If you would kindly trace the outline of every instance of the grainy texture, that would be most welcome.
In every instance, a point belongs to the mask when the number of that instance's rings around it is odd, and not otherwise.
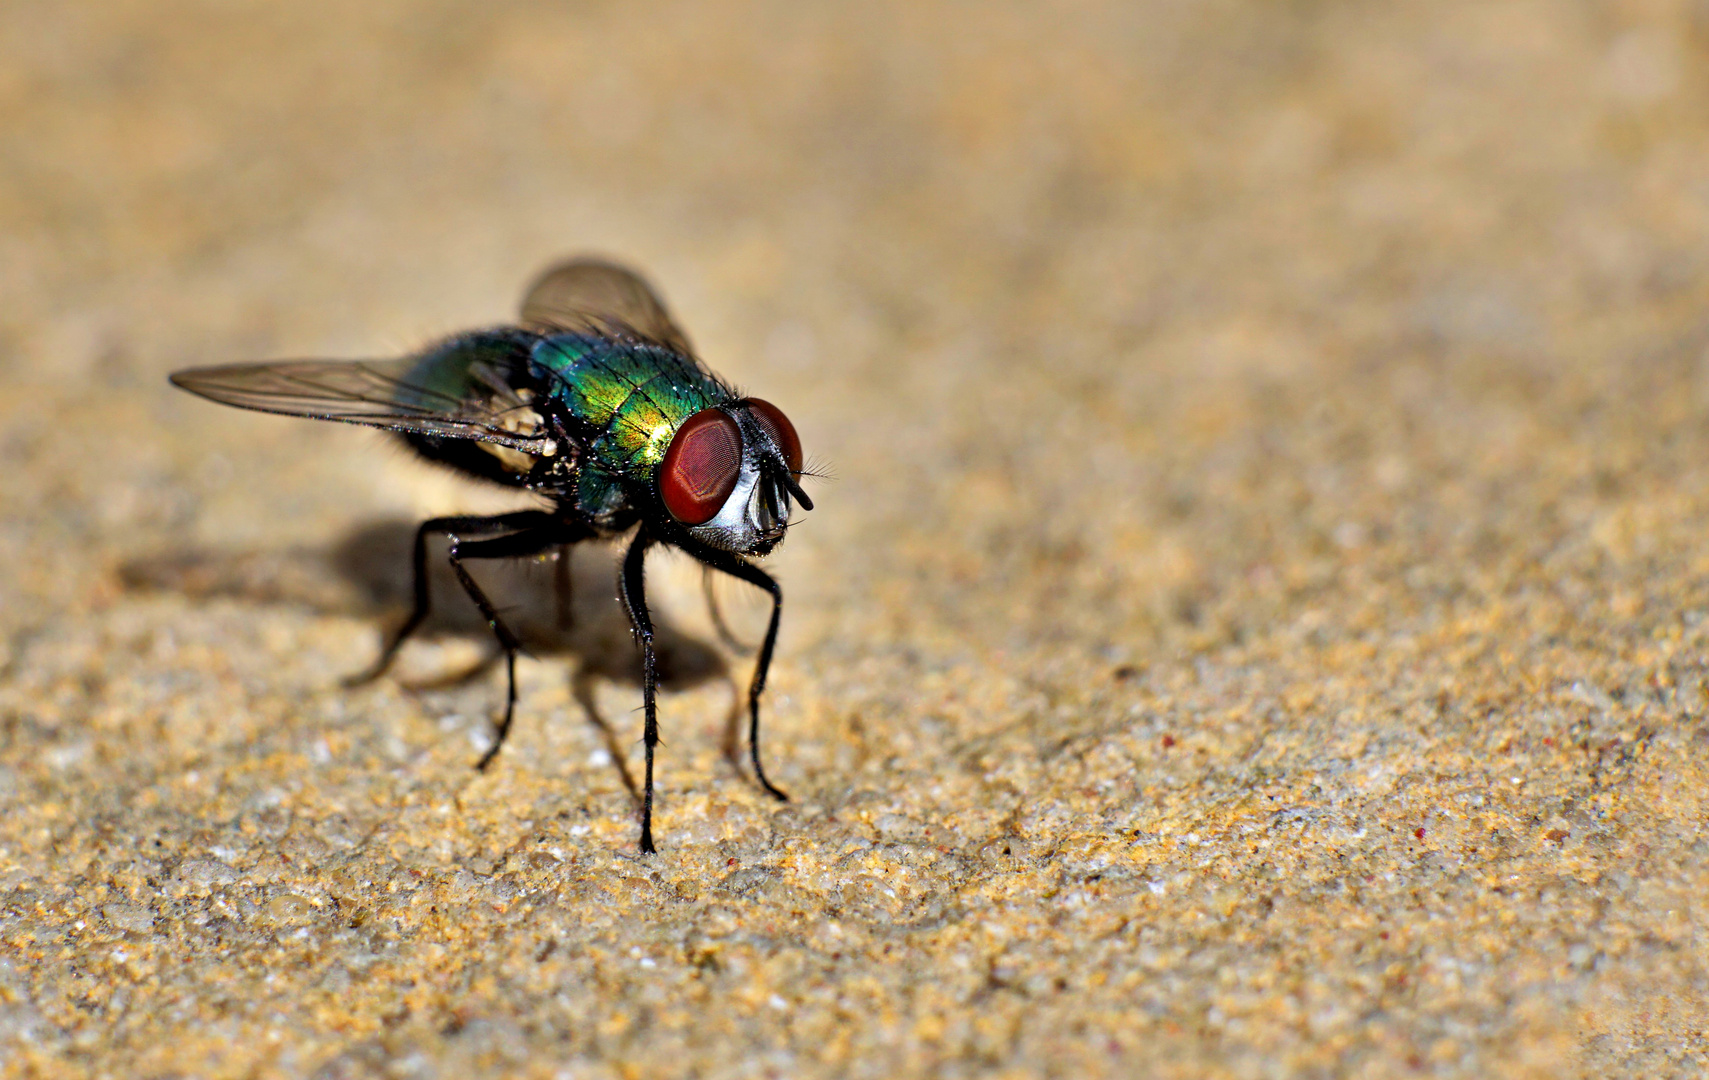
[[[0,1060],[7,1075],[69,1077],[1699,1075],[1706,1065],[1709,544],[1709,5],[1700,0],[817,4],[127,3],[0,6]],[[254,357],[387,355],[511,315],[525,280],[554,256],[588,249],[624,257],[653,274],[713,368],[785,408],[836,477],[774,560],[789,597],[768,722],[771,774],[796,800],[775,806],[720,755],[736,660],[716,650],[691,565],[654,574],[671,637],[656,858],[637,856],[634,810],[610,750],[635,758],[634,663],[603,551],[577,555],[574,628],[553,625],[549,566],[497,575],[535,641],[512,744],[476,776],[500,683],[342,689],[397,613],[406,526],[423,514],[496,505],[364,431],[225,411],[169,390],[171,368]],[[483,640],[456,612],[400,673],[420,681],[479,661]]]

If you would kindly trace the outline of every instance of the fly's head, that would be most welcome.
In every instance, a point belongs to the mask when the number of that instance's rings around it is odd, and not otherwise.
[[[751,397],[694,413],[679,427],[659,469],[657,486],[666,511],[694,538],[712,547],[744,555],[765,555],[782,540],[794,502],[809,511],[814,506],[799,484],[803,463],[800,442],[792,424],[774,405]]]

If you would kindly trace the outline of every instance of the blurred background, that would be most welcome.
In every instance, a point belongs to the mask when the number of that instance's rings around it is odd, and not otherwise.
[[[1539,526],[1588,523],[1638,455],[1668,453],[1623,424],[1694,434],[1706,281],[1705,72],[1709,9],[1698,3],[1218,3],[1009,5],[589,4],[14,4],[0,14],[6,60],[0,80],[0,371],[6,382],[8,489],[8,589],[75,596],[88,548],[230,532],[308,534],[371,502],[421,509],[423,478],[368,451],[373,437],[220,412],[167,391],[161,376],[184,365],[253,357],[392,355],[453,330],[507,320],[528,277],[553,257],[591,249],[630,260],[654,277],[714,369],[783,404],[839,478],[793,548],[811,548],[813,587],[960,633],[1148,640],[1182,620],[1214,636],[1270,621],[1249,596],[1337,575],[1345,552],[1407,564],[1446,548],[1487,564],[1496,537],[1534,555]],[[1603,539],[1654,546],[1667,539],[1619,519]]]
[[[248,358],[395,356],[454,330],[509,321],[529,277],[564,254],[603,252],[648,273],[713,369],[784,408],[834,476],[772,564],[789,594],[772,711],[773,776],[848,829],[882,819],[968,858],[993,836],[1183,836],[1228,848],[1146,847],[1128,878],[1099,862],[1108,964],[1151,972],[1145,989],[1102,989],[1158,1067],[1486,1070],[1677,1063],[1702,1050],[1700,937],[1704,612],[1709,610],[1709,3],[1699,0],[910,3],[109,2],[0,4],[0,710],[13,734],[4,775],[14,882],[96,871],[118,857],[76,823],[111,819],[124,836],[235,816],[328,724],[344,781],[323,777],[291,797],[379,825],[402,813],[363,785],[386,784],[384,738],[437,754],[423,784],[465,784],[466,742],[497,693],[483,682],[437,719],[390,689],[347,699],[332,682],[372,653],[376,617],[355,601],[293,607],[331,580],[325,565],[289,588],[268,553],[337,551],[374,524],[492,505],[492,497],[415,463],[373,432],[222,410],[169,388],[173,368]],[[479,833],[425,818],[395,842],[424,865],[494,867],[496,836],[526,813],[498,802],[597,789],[595,847],[629,843],[628,802],[582,755],[559,676],[526,664],[519,758],[558,771],[537,795],[519,765]],[[1078,939],[953,968],[931,947],[888,970],[915,988],[971,970],[967,1014],[1087,1017],[1053,974],[1088,971]],[[714,752],[725,699],[709,691],[669,721],[663,837],[695,835],[705,798],[762,813]],[[139,592],[136,559],[192,568],[205,558],[260,575],[247,604]],[[1383,966],[1346,927],[1398,927],[1413,919],[1441,977]],[[1270,820],[1248,803],[1315,807],[1265,856],[1229,822]],[[1067,1061],[1043,1018],[983,1060]],[[658,602],[704,639],[694,568],[677,566]],[[848,1029],[875,1068],[946,1060],[895,1050],[860,1014]],[[1055,925],[1058,883],[1025,888],[1029,926]],[[331,1054],[342,1039],[305,1011],[292,1038]],[[1043,996],[978,999],[984,971]],[[755,1046],[789,1044],[761,1000]],[[901,989],[870,1008],[932,1013]],[[425,1046],[449,1020],[417,1001]],[[1280,930],[1258,895],[1298,901]],[[1489,883],[1524,880],[1517,915]],[[33,1015],[76,1028],[50,993]],[[221,784],[173,787],[190,766]]]

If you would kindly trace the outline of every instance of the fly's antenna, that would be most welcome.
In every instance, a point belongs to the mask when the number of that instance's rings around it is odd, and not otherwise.
[[[798,475],[818,480],[834,482],[840,479],[829,461],[822,458],[810,457]]]

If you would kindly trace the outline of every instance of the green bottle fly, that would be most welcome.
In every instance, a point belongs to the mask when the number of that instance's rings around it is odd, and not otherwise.
[[[515,709],[515,656],[521,644],[462,564],[466,560],[524,557],[633,530],[618,589],[643,650],[646,772],[640,847],[652,853],[653,770],[657,735],[654,631],[644,595],[644,558],[654,543],[678,547],[707,566],[767,590],[773,607],[749,690],[750,753],[757,780],[774,797],[786,798],[765,776],[759,754],[759,704],[778,633],[782,594],[775,580],[750,561],[782,542],[794,504],[813,509],[801,485],[803,455],[796,431],[781,411],[764,400],[740,396],[701,365],[657,296],[636,273],[611,263],[585,259],[560,264],[538,280],[523,302],[521,325],[458,334],[414,356],[384,361],[289,361],[196,368],[175,373],[171,382],[204,398],[244,408],[397,430],[420,455],[470,475],[542,495],[551,508],[496,515],[434,518],[420,525],[414,547],[415,608],[363,678],[381,675],[430,611],[425,538],[436,533],[450,536],[449,560],[462,586],[485,616],[507,659],[507,699],[494,744],[477,766],[484,769],[503,746]]]

